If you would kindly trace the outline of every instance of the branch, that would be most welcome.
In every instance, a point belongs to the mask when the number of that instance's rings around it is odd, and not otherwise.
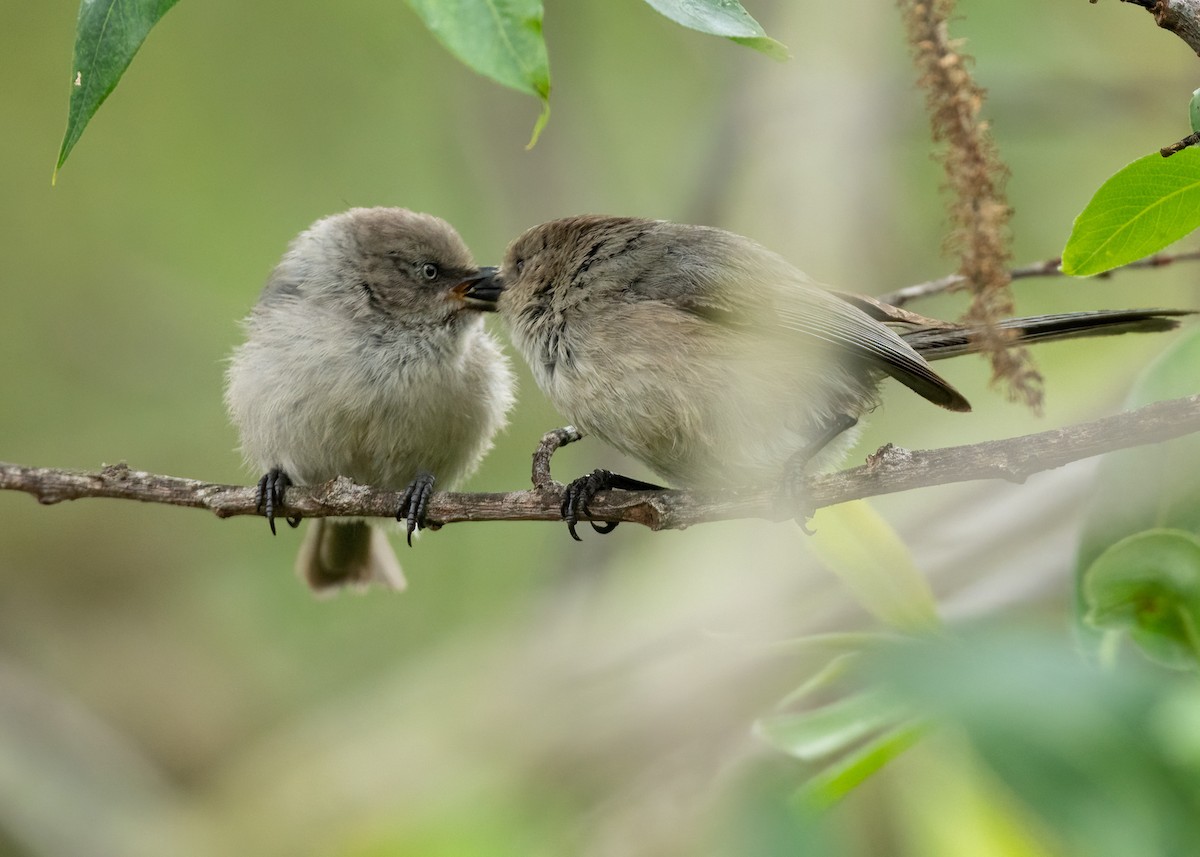
[[[1124,2],[1141,7],[1152,14],[1158,26],[1176,35],[1186,43],[1194,53],[1200,55],[1200,0],[1121,0]],[[1160,155],[1165,158],[1169,157],[1191,146],[1200,145],[1200,132],[1190,134],[1176,142],[1160,148]],[[1094,5],[1098,0],[1089,0]]]
[[[876,296],[876,300],[896,306],[902,306],[910,301],[952,290],[966,281],[962,274],[952,274],[941,278],[905,287],[889,293]],[[1127,264],[1103,273],[1097,276],[1106,278],[1122,270],[1163,267],[1178,262],[1200,260],[1200,250],[1176,253],[1159,253]],[[1065,276],[1061,270],[1061,258],[1053,258],[1012,269],[1009,273],[1012,280],[1036,277],[1060,277]]]
[[[814,509],[856,499],[936,485],[984,479],[1022,482],[1033,474],[1106,452],[1163,441],[1200,431],[1200,395],[1158,403],[1094,421],[1020,437],[929,451],[908,451],[889,446],[869,458],[866,465],[843,471],[809,478],[806,507]],[[208,509],[220,517],[256,514],[256,488],[215,484],[133,470],[121,463],[90,473],[0,463],[0,489],[25,491],[45,504],[90,497],[104,497]],[[592,520],[640,523],[654,530],[679,529],[703,522],[745,518],[785,520],[797,515],[774,489],[708,491],[662,491],[645,492],[613,491],[600,494],[592,505]],[[556,448],[581,436],[571,428],[548,433],[535,455],[535,478],[541,480],[533,490],[504,493],[437,493],[430,502],[428,516],[432,526],[469,521],[561,521],[562,485],[550,479],[549,458]],[[339,478],[317,486],[288,488],[286,505],[277,515],[311,517],[394,517],[401,493],[377,490]]]
[[[1180,38],[1196,53],[1200,56],[1200,0],[1122,0],[1143,8],[1152,13],[1158,26],[1172,32]]]

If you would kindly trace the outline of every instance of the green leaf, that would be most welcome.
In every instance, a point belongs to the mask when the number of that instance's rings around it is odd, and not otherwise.
[[[875,692],[859,692],[842,698],[816,709],[799,713],[777,714],[764,717],[756,723],[755,730],[759,736],[781,751],[799,759],[811,761],[831,756],[844,751],[873,733],[891,726],[908,713],[907,709],[891,698]]]
[[[178,0],[82,0],[77,23],[68,121],[55,170],[55,177],[92,117],[117,84],[151,29]]]
[[[1200,226],[1200,152],[1193,146],[1167,159],[1156,153],[1134,161],[1108,179],[1077,218],[1063,253],[1062,270],[1072,276],[1094,275],[1153,254]]]
[[[915,721],[910,721],[897,726],[863,744],[852,752],[834,762],[808,780],[800,790],[797,797],[808,806],[829,807],[846,797],[851,791],[920,739],[927,727]]]
[[[849,669],[859,657],[859,652],[848,652],[836,656],[823,665],[820,669],[783,698],[777,705],[778,708],[786,708],[829,688],[840,679],[845,677]]]
[[[709,34],[728,38],[736,43],[755,49],[777,60],[789,59],[789,52],[785,45],[769,37],[755,19],[735,0],[645,0],[648,4],[663,15],[688,28]]]
[[[864,501],[854,501],[818,511],[811,520],[812,535],[805,543],[826,567],[837,575],[864,608],[892,627],[905,631],[926,631],[939,626],[935,599],[927,582],[917,567],[907,546],[890,525]]]
[[[1172,667],[1197,669],[1200,665],[1200,540],[1190,533],[1178,530],[1156,529],[1136,534],[1116,543],[1099,556],[1083,576],[1083,592],[1088,611],[1084,619],[1102,630],[1126,632],[1145,655],[1156,662]]]
[[[535,125],[528,147],[535,144],[549,116],[550,83],[548,58],[542,30],[543,6],[541,0],[408,0],[409,4],[436,38],[457,58],[474,70],[504,85],[538,98],[542,103],[542,111]]]
[[[1168,528],[1200,534],[1200,434],[1193,434],[1162,443],[1148,444],[1104,455],[1091,491],[1075,569],[1076,589],[1076,626],[1082,640],[1096,655],[1103,640],[1092,624],[1083,622],[1084,606],[1083,575],[1104,551],[1125,537],[1153,528]],[[1131,410],[1157,401],[1200,393],[1200,328],[1184,332],[1145,370],[1123,405]]]
[[[1200,700],[1194,677],[1120,663],[1105,671],[1088,664],[1059,635],[1001,631],[993,622],[984,628],[959,628],[957,637],[927,638],[879,648],[869,657],[863,673],[877,688],[891,691],[928,719],[932,748],[942,746],[941,736],[966,735],[978,755],[1062,845],[1051,853],[1105,857],[1181,857],[1195,853],[1200,837],[1200,765],[1195,726],[1200,720]],[[974,854],[972,848],[961,847],[937,853]]]

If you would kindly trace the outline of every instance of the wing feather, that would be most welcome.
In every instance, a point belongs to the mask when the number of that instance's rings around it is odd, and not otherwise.
[[[687,227],[660,221],[647,224],[647,235],[653,232],[656,237],[626,251],[639,257],[635,266],[640,273],[627,287],[642,298],[661,301],[715,323],[739,327],[769,323],[779,331],[831,347],[848,360],[855,361],[893,377],[933,403],[954,411],[970,411],[969,402],[930,367],[924,358],[892,330],[863,310],[886,316],[882,304],[854,302],[819,286],[776,254],[743,237],[719,229]],[[887,319],[915,323],[922,317]]]

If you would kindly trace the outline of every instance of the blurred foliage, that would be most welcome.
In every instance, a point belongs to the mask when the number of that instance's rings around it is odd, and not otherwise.
[[[1196,757],[1187,675],[1107,678],[1008,635],[958,669],[947,654],[896,662],[910,704],[939,727],[822,813],[788,802],[810,768],[755,738],[751,726],[845,649],[790,643],[814,633],[876,631],[877,621],[815,557],[798,527],[739,521],[656,535],[630,527],[576,546],[557,525],[451,525],[400,551],[411,589],[315,602],[291,573],[298,532],[271,538],[260,520],[219,521],[194,511],[95,500],[48,508],[7,492],[0,503],[0,853],[22,855],[742,854],[953,855],[1062,854],[1082,825],[1115,823],[1126,806],[1140,832],[1187,806],[1179,778]],[[25,463],[89,468],[124,459],[137,468],[220,481],[247,480],[221,407],[222,366],[262,282],[291,237],[318,217],[355,205],[394,204],[435,213],[453,222],[485,264],[529,224],[581,212],[628,213],[719,225],[756,238],[823,281],[881,292],[946,273],[938,173],[893,4],[882,1],[850,16],[837,4],[754,3],[755,17],[794,54],[787,64],[682,29],[642,3],[549,3],[544,24],[555,62],[555,120],[529,152],[530,102],[473,74],[441,49],[402,3],[186,2],[162,20],[72,156],[71,178],[51,189],[43,169],[60,138],[73,10],[62,4],[15,4],[1,29],[0,227],[6,263],[0,362],[0,457]],[[1008,162],[1017,261],[1055,256],[1092,187],[1175,129],[1180,94],[1193,88],[1195,59],[1181,42],[1120,5],[960,2],[955,34],[967,37],[1000,152]],[[1031,625],[1062,624],[1085,499],[1106,494],[1080,465],[1016,485],[949,486],[872,503],[906,548],[897,590],[920,569],[948,626],[994,612]],[[854,457],[884,443],[926,448],[1041,430],[1116,409],[1141,368],[1181,335],[1106,338],[1038,348],[1049,401],[1040,420],[988,390],[988,368],[977,360],[947,361],[946,377],[974,403],[971,415],[946,414],[891,384]],[[1196,306],[1196,270],[1182,265],[1089,281],[1026,281],[1015,287],[1021,313],[1139,305]],[[519,409],[470,489],[505,490],[525,485],[535,439],[561,421],[523,374]],[[1178,515],[1158,521],[1158,499],[1118,484],[1130,529],[1089,529],[1078,558],[1085,566],[1118,537],[1155,525],[1197,531]],[[994,668],[1013,727],[972,727],[954,687],[987,685]],[[560,478],[604,465],[637,476],[638,468],[587,440],[555,456]],[[953,317],[964,298],[948,294],[917,309]],[[1195,486],[1187,454],[1177,454],[1170,479]],[[1098,821],[1089,808],[1103,789],[1111,807]],[[1180,380],[1197,377],[1181,358],[1170,371]],[[1113,732],[1093,725],[1114,704]],[[836,685],[802,702],[834,702]],[[1040,802],[1025,788],[1046,774]]]
[[[810,547],[821,563],[838,577],[866,610],[889,627],[911,632],[935,629],[938,624],[935,598],[908,548],[890,524],[864,501],[855,501],[817,511],[807,524],[812,531]]]
[[[1082,583],[1088,611],[1084,620],[1098,629],[1127,633],[1147,656],[1164,665],[1192,669],[1200,668],[1200,539],[1185,531],[1153,528],[1128,537],[1106,549],[1084,573]]]
[[[1103,458],[1089,506],[1076,568],[1081,638],[1097,654],[1119,643],[1125,634],[1145,655],[1161,663],[1194,669],[1200,657],[1197,623],[1200,619],[1200,557],[1194,544],[1200,532],[1200,438],[1193,435],[1163,443],[1120,451]],[[1126,401],[1129,408],[1200,392],[1200,336],[1195,330],[1180,338],[1143,372]]]
[[[946,732],[961,734],[1001,783],[1039,823],[1041,844],[1053,854],[1123,857],[1132,854],[1167,857],[1193,854],[1200,832],[1200,686],[1196,682],[1142,669],[1100,671],[1079,659],[1062,640],[1038,634],[1003,632],[978,628],[958,639],[921,639],[878,650],[868,670],[869,679],[939,722]],[[990,853],[987,846],[945,853]]]
[[[801,711],[772,714],[757,721],[757,734],[772,746],[792,757],[812,764],[801,791],[806,803],[823,809],[847,797],[856,787],[915,742],[925,729],[908,706],[886,697],[875,688],[844,690]],[[786,706],[813,702],[809,698],[820,694],[829,695],[835,685],[834,678],[861,659],[848,654],[840,657],[814,676],[786,698]]]

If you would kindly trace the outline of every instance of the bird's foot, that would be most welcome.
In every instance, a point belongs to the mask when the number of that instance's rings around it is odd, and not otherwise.
[[[275,520],[277,508],[284,506],[284,491],[293,484],[291,478],[280,468],[276,467],[268,471],[258,482],[256,500],[256,511],[262,514],[267,518],[272,534],[276,534]],[[290,516],[285,519],[292,528],[298,527],[302,517],[298,516]]]
[[[602,469],[598,469],[574,480],[565,486],[561,508],[562,519],[567,523],[571,537],[577,541],[582,541],[576,530],[576,526],[582,516],[590,516],[590,503],[599,492],[615,488],[634,491],[655,490],[664,490],[660,486],[627,477]],[[609,522],[599,523],[589,520],[594,531],[601,534],[606,534],[614,531],[619,522]]]
[[[426,517],[430,500],[433,494],[434,477],[430,472],[421,471],[407,486],[396,514],[397,521],[406,523],[406,541],[411,548],[413,532],[426,527]]]

